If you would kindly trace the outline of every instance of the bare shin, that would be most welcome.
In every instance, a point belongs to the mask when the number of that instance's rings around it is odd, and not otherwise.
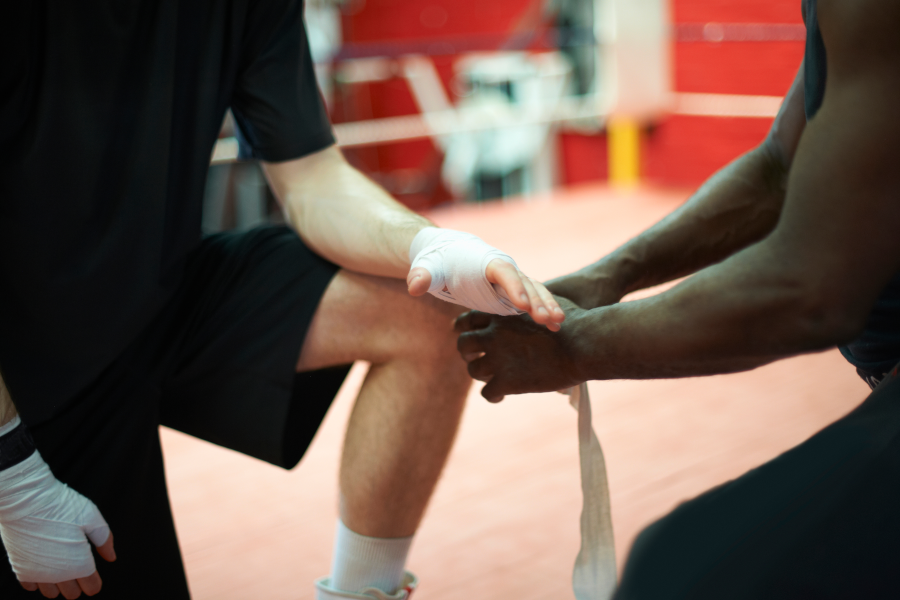
[[[402,281],[340,272],[325,293],[306,340],[298,367],[299,371],[364,359],[372,365],[357,399],[348,424],[340,471],[341,517],[347,527],[361,535],[384,538],[410,537],[416,530],[438,480],[454,440],[470,383],[465,365],[457,352],[452,322],[461,309],[430,297],[411,298]]]

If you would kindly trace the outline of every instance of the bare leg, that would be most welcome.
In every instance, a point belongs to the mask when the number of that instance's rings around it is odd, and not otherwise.
[[[471,381],[457,351],[451,321],[462,309],[430,297],[410,298],[402,281],[361,275],[341,271],[328,287],[308,333],[298,364],[298,372],[361,360],[369,361],[372,365],[358,397],[349,422],[343,452],[340,476],[342,522],[354,532],[375,538],[396,538],[414,535],[453,443]]]

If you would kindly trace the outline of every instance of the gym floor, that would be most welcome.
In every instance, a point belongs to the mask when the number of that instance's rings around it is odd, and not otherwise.
[[[421,578],[415,600],[541,600],[571,597],[571,568],[579,547],[578,519],[581,507],[575,413],[560,394],[513,396],[498,405],[488,405],[478,394],[480,384],[473,387],[458,441],[413,547],[409,568]],[[611,492],[619,569],[637,532],[678,504],[783,452],[861,403],[868,390],[836,350],[779,362],[747,373],[709,378],[641,382],[619,381],[590,383],[595,426],[605,452]],[[291,473],[166,429],[162,434],[173,508],[194,599],[312,599],[314,579],[328,574],[337,506],[337,468],[344,425],[366,367],[358,363],[344,385],[309,452]],[[526,273],[544,280],[592,262],[676,208],[689,193],[644,189],[622,193],[595,186],[569,189],[544,198],[452,207],[429,214],[439,225],[469,231],[512,254]]]

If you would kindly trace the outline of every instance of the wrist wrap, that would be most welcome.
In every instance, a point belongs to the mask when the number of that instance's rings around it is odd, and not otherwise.
[[[442,228],[426,227],[417,234],[410,247],[411,268],[422,267],[430,273],[432,278],[429,293],[442,300],[487,313],[502,315],[514,315],[522,313],[509,299],[502,287],[489,282],[486,276],[486,268],[493,259],[500,259],[516,267],[516,263],[510,256],[487,244],[472,234]]]
[[[13,428],[10,432],[0,437],[0,471],[1,471],[21,463],[32,455],[35,451],[35,446],[31,435],[26,426],[23,422],[19,421],[18,425]]]

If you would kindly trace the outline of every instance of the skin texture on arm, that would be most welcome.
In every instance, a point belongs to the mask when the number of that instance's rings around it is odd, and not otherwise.
[[[346,161],[338,148],[333,146],[319,152],[294,160],[278,163],[265,163],[263,167],[272,189],[282,205],[288,221],[311,248],[323,257],[348,270],[365,274],[407,279],[410,294],[417,296],[427,293],[431,278],[427,270],[418,268],[410,271],[409,248],[416,234],[424,228],[434,226],[431,222],[407,209]],[[530,314],[537,321],[556,330],[565,316],[550,293],[544,287],[505,261],[493,260],[485,271],[488,281],[502,287],[516,307]]]
[[[0,426],[7,424],[14,419],[17,414],[16,410],[2,377],[0,375]]]
[[[264,170],[274,193],[282,203],[287,219],[310,247],[323,257],[345,268],[356,272],[395,278],[405,278],[409,269],[408,251],[413,238],[421,229],[434,225],[426,219],[404,208],[377,185],[347,163],[336,146],[297,160],[264,164]]]
[[[583,308],[594,308],[615,303],[628,293],[674,280],[716,263],[768,235],[776,225],[783,205],[788,172],[805,125],[803,69],[802,65],[763,144],[740,157],[712,176],[685,204],[652,227],[600,260],[576,272],[550,281],[547,286],[554,294],[568,298]]]
[[[900,21],[900,5],[890,0],[820,0],[819,23],[829,54],[828,86],[822,107],[802,136],[790,174],[782,216],[771,235],[666,292],[649,299],[586,311],[573,308],[558,338],[552,341],[523,319],[492,320],[483,330],[470,325],[473,315],[461,317],[460,330],[475,329],[460,337],[459,349],[470,358],[486,353],[470,363],[470,375],[489,382],[482,393],[490,399],[527,391],[550,391],[589,379],[680,377],[734,372],[749,369],[785,357],[826,348],[855,338],[883,287],[900,268],[900,177],[895,166],[900,163],[900,121],[896,108],[900,90],[900,48],[895,40]]]

